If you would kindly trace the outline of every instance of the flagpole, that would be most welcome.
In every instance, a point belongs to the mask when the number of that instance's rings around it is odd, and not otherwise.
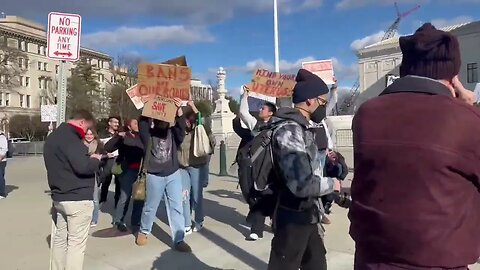
[[[274,2],[274,55],[275,59],[274,60],[275,71],[277,72],[281,71],[279,69],[279,46],[278,27],[278,5],[277,0],[273,0]]]

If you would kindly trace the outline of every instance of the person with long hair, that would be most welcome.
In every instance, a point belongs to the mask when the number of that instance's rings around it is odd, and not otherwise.
[[[188,102],[189,107],[185,107],[185,124],[186,122],[185,138],[180,146],[178,150],[178,155],[180,167],[180,171],[182,175],[183,197],[183,212],[185,220],[185,233],[189,235],[192,231],[198,231],[202,229],[204,220],[203,205],[203,188],[208,184],[208,177],[209,155],[198,157],[194,155],[194,140],[196,131],[195,127],[199,125],[199,112],[193,101]],[[195,213],[194,226],[192,226],[192,217],[191,215],[192,209]],[[213,142],[210,135],[210,143],[213,149]],[[207,134],[212,133],[207,131]]]
[[[90,128],[85,132],[85,136],[83,140],[85,146],[87,146],[89,155],[96,154],[104,154],[105,152],[103,143],[99,140],[98,134]],[[101,183],[100,182],[100,175],[102,169],[104,168],[100,167],[100,171],[96,173],[95,178],[94,193],[93,197],[94,207],[92,216],[91,227],[95,227],[98,223],[99,213],[99,192]]]
[[[120,175],[118,175],[120,187],[120,196],[117,205],[116,205],[113,219],[113,223],[119,231],[126,232],[128,229],[124,221],[129,206],[133,183],[136,181],[138,176],[144,151],[144,145],[139,135],[138,120],[136,119],[130,119],[127,123],[124,132],[120,132],[113,136],[111,140],[105,145],[105,149],[109,152],[113,152],[118,150],[119,154],[115,162],[121,167],[122,171]],[[131,227],[137,230],[140,226],[141,215],[143,206],[143,201],[134,201],[131,220]]]

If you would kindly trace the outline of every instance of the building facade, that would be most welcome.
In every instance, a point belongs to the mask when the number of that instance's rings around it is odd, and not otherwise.
[[[192,79],[191,82],[191,88],[192,100],[196,101],[207,100],[213,102],[213,90],[212,86],[207,84],[207,85],[202,83],[199,79]]]
[[[399,69],[402,59],[402,55],[399,44],[399,36],[365,47],[357,52],[358,60],[360,83],[360,95],[356,102],[357,106],[367,100],[380,94],[391,81],[387,80],[399,76]],[[449,32],[456,36],[459,40],[462,59],[462,64],[459,76],[461,81],[467,89],[473,90],[479,81],[479,71],[478,66],[480,62],[480,54],[478,50],[480,42],[480,20],[479,22],[465,23],[442,28],[441,30]]]
[[[0,83],[0,118],[9,117],[16,114],[38,114],[40,111],[40,106],[51,104],[55,102],[51,95],[56,95],[60,61],[50,59],[46,56],[47,52],[47,35],[45,26],[17,16],[7,16],[4,18],[0,18],[0,41],[6,40],[9,47],[19,49],[24,56],[17,59],[18,65],[23,71],[19,79],[20,85],[15,87],[2,87]],[[113,75],[110,67],[112,59],[109,55],[85,48],[81,48],[80,55],[84,58],[95,68],[98,75],[98,80],[101,91],[98,101],[101,110],[101,114],[108,113],[108,96],[106,92],[108,87],[113,81]],[[71,73],[70,70],[75,67],[75,63],[67,62],[67,70],[68,77]],[[0,74],[0,80],[5,80],[5,77]]]

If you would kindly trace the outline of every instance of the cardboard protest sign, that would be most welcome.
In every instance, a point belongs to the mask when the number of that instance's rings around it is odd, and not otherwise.
[[[161,64],[165,64],[172,65],[185,66],[186,68],[187,64],[186,57],[184,56],[179,56],[181,57],[174,58],[166,61]]]
[[[184,66],[178,66],[161,64],[143,63],[138,64],[138,91],[141,96],[150,96],[150,98],[154,96],[160,96],[168,98],[179,98],[183,100],[188,100],[190,96],[191,69]]]
[[[304,62],[302,64],[302,68],[307,70],[311,72],[321,78],[327,85],[331,85],[335,83],[335,79],[333,65],[333,61],[331,60],[318,60],[320,61],[316,61]]]
[[[173,99],[157,96],[155,96],[146,102],[143,109],[142,116],[164,121],[168,122],[172,125],[174,125],[177,111],[177,108]]]
[[[147,96],[143,97],[140,94],[138,90],[138,84],[136,84],[130,88],[127,89],[126,92],[129,97],[136,108],[136,109],[140,109],[144,107],[145,102],[149,101]]]
[[[252,81],[248,86],[249,90],[252,92],[266,96],[273,97],[288,97],[292,96],[292,91],[296,83],[295,79],[295,75],[277,73],[262,69],[259,69],[254,73]]]

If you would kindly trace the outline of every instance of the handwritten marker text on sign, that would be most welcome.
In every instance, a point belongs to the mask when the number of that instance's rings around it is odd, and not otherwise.
[[[141,63],[138,67],[138,87],[140,95],[145,96],[160,96],[168,98],[179,98],[183,100],[188,100],[190,96],[191,69],[187,67],[181,66],[166,65],[160,64]]]
[[[249,87],[251,91],[260,94],[273,97],[290,97],[292,94],[292,90],[296,83],[295,79],[295,75],[288,74],[284,74],[273,72],[266,70],[260,69],[255,72],[253,77],[252,82]]]

